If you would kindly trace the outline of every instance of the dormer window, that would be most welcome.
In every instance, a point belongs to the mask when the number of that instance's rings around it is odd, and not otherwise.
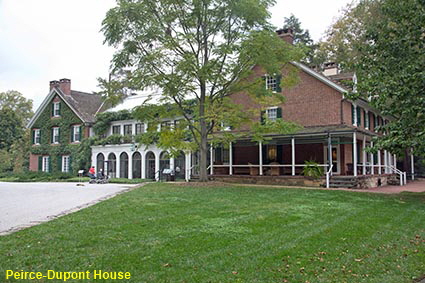
[[[55,117],[60,117],[61,113],[61,107],[60,102],[54,102],[52,105],[52,116]]]

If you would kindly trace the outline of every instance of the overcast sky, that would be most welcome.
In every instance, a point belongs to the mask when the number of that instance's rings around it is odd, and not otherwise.
[[[99,32],[102,20],[107,10],[115,6],[115,0],[0,0],[0,92],[11,90],[17,90],[34,101],[34,107],[37,108],[47,94],[49,81],[64,78],[71,79],[72,89],[87,92],[98,91],[96,77],[107,77],[110,62],[114,49],[103,45],[103,35]],[[291,13],[300,19],[303,28],[309,30],[312,37],[315,41],[319,40],[325,30],[339,14],[340,10],[353,0],[276,0],[277,4],[273,8],[271,22],[278,27],[282,27],[284,17],[289,17]]]

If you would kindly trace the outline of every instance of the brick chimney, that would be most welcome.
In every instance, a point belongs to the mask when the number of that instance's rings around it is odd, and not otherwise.
[[[70,79],[62,78],[64,79],[60,79],[59,83],[59,87],[62,92],[66,95],[71,95],[71,81]]]
[[[50,80],[49,87],[50,92],[53,88],[58,87],[59,87],[60,83],[59,81],[55,80],[51,81]]]
[[[288,43],[291,44],[293,44],[294,37],[293,33],[293,29],[289,28],[284,28],[286,29],[281,29],[276,31],[277,35]]]

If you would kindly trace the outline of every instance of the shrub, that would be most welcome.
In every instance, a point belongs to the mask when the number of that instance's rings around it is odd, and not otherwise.
[[[317,179],[323,176],[324,175],[324,171],[322,167],[318,166],[318,163],[314,161],[305,161],[305,165],[303,168],[302,174],[305,176],[311,177],[315,179]]]

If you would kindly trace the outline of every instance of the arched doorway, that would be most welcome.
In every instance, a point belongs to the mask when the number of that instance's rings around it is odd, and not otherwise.
[[[132,162],[133,168],[132,167],[133,174],[133,178],[141,178],[141,154],[139,152],[135,152],[132,157],[133,159],[133,164]]]
[[[178,156],[176,157],[175,158],[175,166],[174,164],[175,178],[178,179],[184,179],[185,177],[186,168],[185,167],[186,163],[185,162],[185,155],[183,151],[180,151]]]
[[[116,176],[116,155],[114,153],[110,153],[108,156],[107,165],[108,163],[108,174],[111,178],[115,178]]]
[[[128,154],[124,152],[120,154],[120,178],[128,178],[128,171],[129,167],[128,165],[129,161],[128,158]]]
[[[163,151],[160,155],[160,168],[161,172],[165,169],[170,169],[170,158],[168,152]]]
[[[149,151],[146,155],[146,162],[145,166],[146,174],[146,178],[154,180],[155,178],[155,156],[153,152]]]
[[[101,169],[103,173],[104,171],[104,163],[105,159],[103,153],[99,153],[96,158],[96,172],[99,172]]]

